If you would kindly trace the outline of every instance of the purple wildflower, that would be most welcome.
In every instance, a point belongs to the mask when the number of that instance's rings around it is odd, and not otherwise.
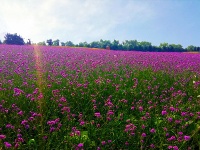
[[[178,132],[178,133],[180,136],[183,135],[183,132]]]
[[[106,144],[106,141],[102,141],[101,144],[104,145]]]
[[[5,147],[7,148],[11,148],[13,146],[8,142],[4,142]]]
[[[191,137],[186,135],[185,134],[184,139],[185,141],[189,141]]]
[[[140,112],[143,111],[143,107],[142,106],[138,106],[140,107],[138,108]]]
[[[6,137],[6,135],[2,135],[1,133],[0,138],[1,139],[5,139]]]
[[[161,113],[162,115],[166,115],[167,113],[166,109],[165,111],[164,109]]]
[[[23,115],[23,111],[19,111],[17,114],[21,116]]]
[[[83,121],[81,121],[80,124],[82,126],[86,123]]]
[[[150,131],[151,133],[155,133],[156,131],[153,127]]]
[[[20,94],[24,94],[24,90],[23,92],[22,90],[18,88],[14,88],[14,92],[13,96],[19,96]]]
[[[79,143],[77,146],[79,148],[81,148],[85,145],[83,143]]]
[[[180,149],[176,146],[173,146],[173,148],[174,150],[178,150]]]
[[[96,112],[94,115],[98,118],[102,117],[101,116],[100,112]]]
[[[155,146],[156,145],[152,144],[151,143],[150,148],[155,148]]]
[[[170,145],[169,147],[168,145],[168,149],[172,149],[174,147]]]
[[[171,112],[175,111],[175,108],[171,106],[169,109],[171,110],[169,111],[173,111]]]
[[[146,133],[142,133],[141,137],[142,135],[142,137],[146,137]]]
[[[108,140],[108,143],[111,143],[112,141],[113,140]]]

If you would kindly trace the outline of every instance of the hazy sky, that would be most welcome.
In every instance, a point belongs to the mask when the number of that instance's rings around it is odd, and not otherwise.
[[[115,39],[121,42],[124,40],[131,40],[146,41],[150,42],[154,45],[158,45],[163,42],[167,42],[170,44],[180,44],[184,47],[189,45],[200,46],[200,0],[0,0],[0,40],[3,41],[5,33],[19,33],[25,40],[29,38],[35,43],[52,38],[53,40],[60,39],[61,42],[65,42],[70,40],[75,43],[83,42],[85,41],[89,42],[102,39],[111,41]]]

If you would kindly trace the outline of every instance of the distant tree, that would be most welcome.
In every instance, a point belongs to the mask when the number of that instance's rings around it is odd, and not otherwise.
[[[59,46],[59,39],[58,39],[54,41],[53,42],[53,46]]]
[[[197,51],[200,52],[200,47],[197,47]]]
[[[25,43],[23,39],[20,35],[17,35],[17,33],[13,34],[8,33],[3,37],[5,38],[4,42],[5,44],[14,45],[24,45]]]
[[[132,50],[137,50],[139,44],[140,43],[136,41],[138,40],[124,40],[126,41],[122,42],[122,49],[125,50],[131,51]]]
[[[83,42],[81,42],[77,45],[79,45],[79,47],[84,47],[84,46]]]
[[[110,50],[110,46],[106,46],[106,50]]]
[[[159,47],[163,50],[162,51],[166,52],[166,50],[167,52],[169,48],[169,44],[165,42],[164,43],[160,43]]]
[[[182,46],[183,45],[177,44],[172,44],[168,45],[171,46],[175,52],[181,52],[185,51]]]
[[[129,40],[128,43],[129,47],[128,45],[129,49],[129,50],[133,50],[136,49],[136,48],[139,44],[140,43],[136,40]],[[151,44],[150,43],[150,45],[151,45]]]
[[[168,47],[168,52],[174,52],[174,47],[173,46],[169,44]]]
[[[83,41],[83,47],[90,47],[90,44],[85,41],[84,43]]]
[[[152,51],[157,52],[161,52],[162,50],[160,47],[156,46],[152,46]]]
[[[189,51],[194,51],[195,50],[195,46],[191,45],[190,45],[186,48],[188,52]]]
[[[145,41],[139,42],[136,40],[126,40],[121,43],[117,40],[113,40],[113,42],[112,42],[109,40],[104,40],[100,39],[100,41],[94,41],[90,43],[85,42],[81,42],[78,44],[74,44],[73,42],[69,41],[65,42],[61,42],[61,46],[80,47],[99,48],[106,49],[117,50],[134,51],[132,50],[140,51],[159,52],[178,52],[195,51],[199,51],[200,53],[200,47],[196,47],[192,45],[188,46],[187,48],[183,48],[183,46],[179,44],[169,44],[165,42],[159,44],[161,45],[157,46],[153,45],[149,42]],[[52,39],[48,39],[50,40],[47,40],[48,45],[60,46],[59,45],[59,40],[52,41]]]
[[[1,40],[0,39],[0,44],[2,44]]]
[[[79,42],[78,47],[90,47],[90,43],[89,45],[87,42]]]
[[[112,41],[110,48],[111,46],[111,49],[115,50],[119,50],[119,46],[120,44],[118,40],[113,40],[113,43]]]
[[[141,49],[139,50],[144,51],[149,51],[149,47],[151,47],[152,46],[150,42],[142,41],[143,42],[139,42],[139,46],[141,46]]]
[[[36,45],[41,45],[46,46],[46,44],[44,40],[43,42],[36,43],[38,44]]]
[[[68,40],[65,44],[65,46],[68,46],[73,47],[74,46],[73,42],[69,41]]]
[[[99,41],[94,41],[90,43],[90,47],[93,48],[100,48],[100,45]]]
[[[123,50],[129,50],[133,48],[132,44],[130,44],[128,40],[126,40],[122,42],[123,48]]]
[[[29,38],[26,44],[28,45],[31,45],[31,40]]]
[[[102,38],[99,42],[99,46],[101,46],[99,48],[107,49],[109,47],[110,49],[111,44],[110,40],[102,40]]]
[[[48,45],[51,46],[53,45],[52,39],[48,39],[50,40],[47,40]]]
[[[65,43],[63,42],[61,42],[61,46],[65,46]]]

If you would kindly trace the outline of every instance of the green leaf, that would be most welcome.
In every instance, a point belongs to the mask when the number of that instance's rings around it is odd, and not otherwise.
[[[32,144],[36,145],[36,143],[34,139],[30,139],[28,143],[28,145],[32,145]]]
[[[91,146],[96,146],[96,145],[95,141],[91,141],[90,147]]]
[[[88,131],[82,131],[81,134],[81,140],[83,140],[83,142],[87,141],[89,139],[88,135]]]
[[[155,122],[156,125],[160,125],[163,121],[159,116],[158,120],[157,118]]]

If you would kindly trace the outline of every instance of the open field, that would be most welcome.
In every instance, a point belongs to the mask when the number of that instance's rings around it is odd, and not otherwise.
[[[78,150],[85,149],[114,149],[174,149],[172,150],[200,149],[200,54],[176,53],[167,53],[129,52],[102,50],[95,50],[80,48],[36,46],[16,46],[0,45],[0,150],[8,148],[13,149],[74,149]]]

